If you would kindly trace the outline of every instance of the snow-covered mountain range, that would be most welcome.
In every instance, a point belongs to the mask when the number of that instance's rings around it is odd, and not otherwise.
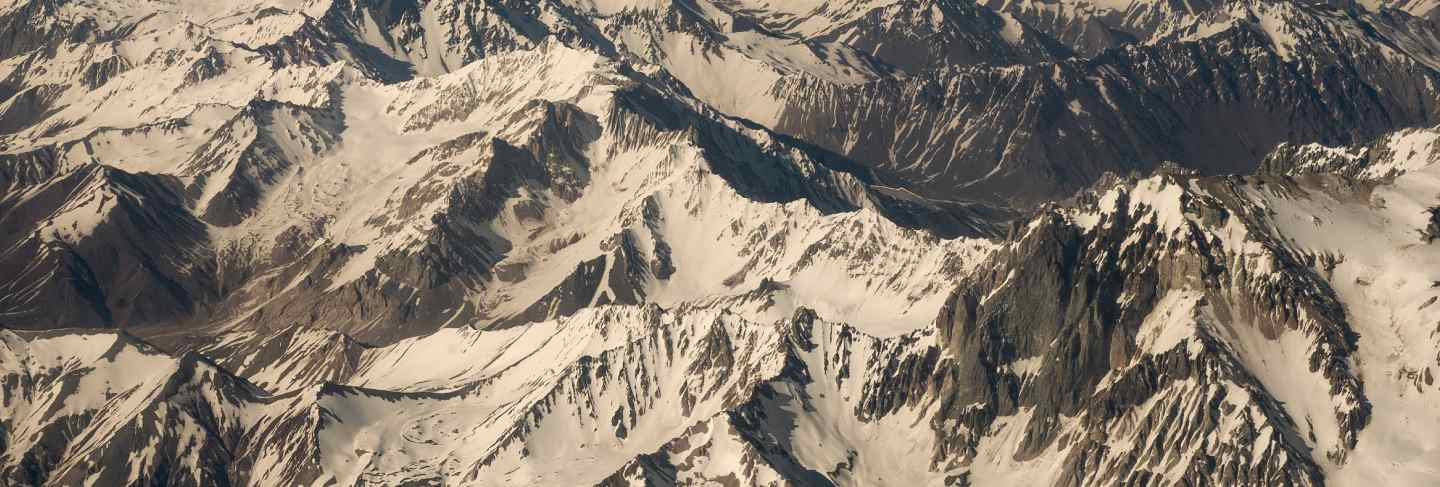
[[[1432,485],[1440,482],[1440,243],[1440,16],[1429,2],[821,0],[4,0],[0,31],[0,485],[609,485]]]

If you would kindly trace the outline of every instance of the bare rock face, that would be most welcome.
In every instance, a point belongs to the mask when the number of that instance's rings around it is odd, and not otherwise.
[[[1055,442],[1074,444],[1065,462],[1076,484],[1141,481],[1174,473],[1194,483],[1319,484],[1321,473],[1297,430],[1265,387],[1245,369],[1246,335],[1271,340],[1293,333],[1316,345],[1308,355],[1308,371],[1345,406],[1317,412],[1333,416],[1339,442],[1327,454],[1342,459],[1368,420],[1370,408],[1356,373],[1347,367],[1357,339],[1328,286],[1281,249],[1267,249],[1257,256],[1226,255],[1226,243],[1199,223],[1210,217],[1214,224],[1250,228],[1251,209],[1225,206],[1230,181],[1173,180],[1165,177],[1144,181],[1128,192],[1123,186],[1105,194],[1099,219],[1087,230],[1057,214],[1035,222],[993,270],[976,275],[982,282],[961,287],[940,319],[942,338],[967,372],[956,386],[958,395],[991,397],[1001,416],[1026,412],[1030,418],[1017,457],[1040,454]],[[1272,428],[1285,433],[1267,438],[1271,445],[1227,437],[1236,421],[1260,422],[1245,428]],[[1179,319],[1191,334],[1179,340],[1156,342],[1155,320]],[[1190,455],[1195,445],[1188,437],[1212,434],[1216,445],[1201,461],[1164,460],[1167,455]],[[1146,451],[1112,451],[1106,444],[1130,437],[1152,446]],[[1062,420],[1079,416],[1091,433],[1082,438],[1067,437]],[[1273,465],[1255,465],[1240,451],[1269,450]],[[1255,259],[1282,267],[1283,277],[1253,268],[1248,261]],[[1172,329],[1158,335],[1174,339],[1187,332]],[[1007,373],[1006,369],[1033,368],[1026,374]],[[1135,424],[1127,421],[1137,413],[1144,419]],[[1164,199],[1141,200],[1154,194]],[[1248,411],[1242,421],[1236,411]]]
[[[1436,238],[1440,238],[1440,208],[1429,208],[1427,211],[1429,215],[1429,221],[1425,228],[1421,232],[1421,239],[1428,244],[1433,242]]]
[[[1211,175],[1252,171],[1278,143],[1362,144],[1393,129],[1434,124],[1436,97],[1427,87],[1434,72],[1407,60],[1383,69],[1375,65],[1382,49],[1360,56],[1370,42],[1351,35],[1363,31],[1404,44],[1425,20],[1311,6],[1264,4],[1237,6],[1219,18],[1192,21],[1205,37],[1186,37],[1184,42],[1157,42],[1102,51],[1093,57],[1017,66],[954,66],[931,75],[847,85],[806,78],[786,79],[778,89],[784,107],[773,115],[755,114],[778,129],[875,165],[876,170],[926,196],[952,195],[1033,204],[1066,197],[1107,173],[1150,172],[1168,161]],[[1253,23],[1284,22],[1291,37],[1279,38]]]

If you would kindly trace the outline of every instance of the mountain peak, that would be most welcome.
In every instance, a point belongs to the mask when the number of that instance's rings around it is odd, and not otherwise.
[[[1032,485],[1433,485],[1440,312],[1440,196],[1436,119],[1440,118],[1440,41],[1430,3],[1098,0],[760,0],[250,1],[237,3],[19,0],[0,6],[0,329],[0,484],[7,485]]]

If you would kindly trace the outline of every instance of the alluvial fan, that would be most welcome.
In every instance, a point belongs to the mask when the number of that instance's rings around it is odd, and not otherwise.
[[[1440,485],[1440,11],[1432,1],[1068,0],[0,0],[0,484],[19,486],[567,486]]]

